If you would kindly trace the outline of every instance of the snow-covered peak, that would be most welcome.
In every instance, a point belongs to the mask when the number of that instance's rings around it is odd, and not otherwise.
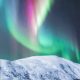
[[[1,63],[0,68],[0,72],[1,78],[0,80],[80,80],[80,64],[74,63],[68,60],[55,56],[33,56],[35,57],[31,57],[17,60],[13,61],[4,60],[0,60],[0,65]]]

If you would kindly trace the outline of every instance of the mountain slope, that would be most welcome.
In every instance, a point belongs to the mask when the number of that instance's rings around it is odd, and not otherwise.
[[[60,58],[56,56],[33,56],[35,57],[26,58],[13,61],[4,60],[0,60],[1,65],[0,66],[0,73],[1,77],[0,77],[1,79],[0,80],[80,80],[80,64],[77,64],[70,61],[66,60],[62,58]]]

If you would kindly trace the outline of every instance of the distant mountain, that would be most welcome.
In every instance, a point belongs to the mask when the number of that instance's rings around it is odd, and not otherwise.
[[[0,59],[0,80],[80,80],[80,64],[74,63],[68,60],[66,60],[62,58],[55,56],[33,56],[35,57],[26,58],[13,61],[4,60]]]

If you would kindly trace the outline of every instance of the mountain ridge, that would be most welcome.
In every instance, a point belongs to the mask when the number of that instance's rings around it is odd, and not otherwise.
[[[21,59],[13,61],[6,60],[0,59],[0,64],[1,62],[0,68],[1,80],[80,80],[80,64],[75,63],[70,61],[63,58],[62,58],[55,56],[32,56],[32,57]]]

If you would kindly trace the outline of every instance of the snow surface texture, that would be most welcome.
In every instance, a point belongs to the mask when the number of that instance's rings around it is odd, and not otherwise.
[[[23,59],[21,59],[14,61],[2,60],[1,58],[0,62],[1,66],[0,64],[0,80],[80,80],[80,64],[77,64],[70,61],[66,60],[62,58],[60,58],[56,56],[36,56],[32,57]]]

